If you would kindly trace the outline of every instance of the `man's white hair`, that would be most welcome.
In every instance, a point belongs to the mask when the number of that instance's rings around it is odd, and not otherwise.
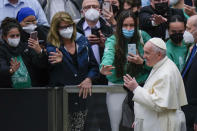
[[[159,47],[153,44],[152,43],[152,47],[155,52],[158,53],[160,52],[164,58],[166,55],[166,50]]]

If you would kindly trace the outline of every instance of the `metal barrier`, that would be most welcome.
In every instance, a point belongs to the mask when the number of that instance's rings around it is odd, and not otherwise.
[[[75,86],[67,86],[63,88],[63,131],[68,131],[68,93],[77,93],[79,92],[79,88]],[[123,89],[123,85],[119,85],[107,86],[96,85],[92,87],[92,93],[104,93],[108,92],[119,93],[123,93],[126,91]]]
[[[53,88],[47,87],[38,88],[38,87],[33,88],[19,89],[14,89],[12,88],[8,89],[4,88],[0,88],[0,106],[1,104],[0,113],[0,121],[1,125],[0,130],[12,131],[14,130],[27,131],[68,131],[68,93],[79,93],[79,88],[75,86],[66,86],[64,87],[57,87]],[[92,93],[100,93],[113,92],[120,93],[125,92],[121,85],[105,86],[101,86],[97,85],[92,87]],[[15,112],[13,115],[13,110]],[[23,124],[20,123],[23,122]]]

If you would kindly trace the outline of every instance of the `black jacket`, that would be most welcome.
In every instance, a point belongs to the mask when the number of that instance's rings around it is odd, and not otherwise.
[[[30,76],[32,86],[43,86],[48,83],[48,78],[43,77],[42,71],[48,61],[47,55],[43,51],[42,53],[38,55],[35,51],[27,46],[27,44],[21,42],[18,46],[19,47],[14,48],[10,47],[4,40],[0,45],[0,79],[0,88],[7,88],[12,87],[11,74],[9,73],[10,65],[10,61],[12,57],[16,57],[20,55],[21,55],[24,63],[25,64]]]
[[[141,29],[145,31],[152,37],[158,37],[163,39],[164,40],[165,40],[166,30],[168,26],[168,22],[163,23],[157,26],[152,26],[151,19],[150,19],[153,14],[156,14],[156,12],[154,8],[153,9],[151,5],[150,6],[146,6],[141,9],[139,15],[139,19],[140,29]],[[169,8],[169,10],[168,10],[166,15],[162,17],[168,18],[167,19],[169,22],[170,17],[174,15],[179,15],[184,18],[185,18],[182,10],[179,9]]]
[[[103,34],[106,38],[110,37],[113,33],[113,29],[109,26],[107,24],[101,17],[99,19],[101,27],[100,25],[100,29]],[[100,73],[100,78],[94,81],[93,84],[100,85],[104,85],[108,84],[107,79],[101,74]],[[83,23],[85,22],[85,18],[80,18],[82,19],[78,22],[77,27],[77,31],[82,34],[85,35],[83,28]],[[102,59],[104,51],[104,47],[99,47],[100,59]]]
[[[185,112],[187,124],[188,124],[188,121],[192,126],[193,128],[194,120],[197,125],[197,86],[196,82],[197,78],[197,54],[195,54],[194,59],[193,57],[192,62],[189,67],[186,71],[186,72],[183,78],[184,83],[187,97],[188,103],[189,104],[183,107],[183,111]],[[183,70],[182,73],[182,75],[185,70],[189,60],[191,56],[191,53],[190,56],[187,61]]]
[[[47,66],[45,64],[45,67],[41,68],[36,67],[36,66],[32,65],[32,64],[32,59],[26,59],[28,60],[27,64],[28,66],[32,66],[32,67],[28,69],[31,73],[32,85],[34,87],[40,87],[48,85],[49,79],[49,75]],[[41,25],[37,25],[37,28],[34,30],[38,32],[37,36],[39,41],[39,44],[43,46],[41,47],[46,47],[47,36],[49,31],[49,27],[47,26]],[[21,42],[26,44],[26,45],[28,44],[28,40],[30,36],[30,34],[29,34],[24,31],[22,31],[21,38]],[[32,49],[30,49],[31,51],[32,53]]]

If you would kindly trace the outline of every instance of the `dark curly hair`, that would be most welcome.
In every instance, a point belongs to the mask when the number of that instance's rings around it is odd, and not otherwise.
[[[116,39],[115,50],[115,58],[114,63],[116,70],[116,76],[119,78],[123,76],[124,74],[124,70],[127,60],[126,56],[127,50],[127,44],[124,42],[132,43],[136,43],[136,47],[138,48],[138,42],[139,38],[138,29],[138,23],[137,18],[134,13],[130,10],[125,10],[121,12],[118,17],[116,30],[115,35]],[[123,34],[122,32],[123,24],[124,20],[129,17],[132,17],[134,20],[134,35],[130,39],[126,39]],[[131,68],[134,69],[136,72],[135,68],[136,67]],[[130,64],[134,65],[133,63]]]
[[[3,39],[3,36],[7,36],[9,31],[13,28],[18,28],[18,29],[21,34],[22,29],[20,25],[16,19],[14,18],[6,17],[2,22],[1,24],[2,36]]]

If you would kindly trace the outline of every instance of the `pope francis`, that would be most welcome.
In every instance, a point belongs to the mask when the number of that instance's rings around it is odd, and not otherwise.
[[[148,66],[153,67],[151,72],[143,87],[140,87],[134,78],[130,77],[128,74],[124,76],[124,84],[129,90],[133,91],[134,95],[133,99],[134,105],[135,121],[133,125],[134,127],[134,131],[186,131],[185,116],[180,107],[187,104],[187,100],[184,86],[182,78],[180,73],[175,64],[171,60],[167,58],[166,53],[166,44],[162,39],[158,38],[152,38],[145,44],[144,49],[144,58]]]

